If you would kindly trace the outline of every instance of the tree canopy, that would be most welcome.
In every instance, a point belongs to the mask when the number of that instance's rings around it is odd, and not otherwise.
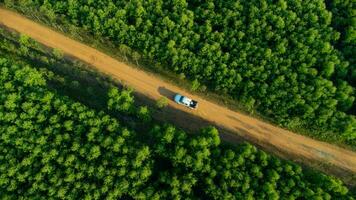
[[[222,145],[216,129],[209,126],[195,135],[189,135],[171,125],[152,125],[149,132],[137,132],[125,127],[126,122],[111,116],[102,111],[93,109],[51,90],[44,78],[44,74],[29,65],[20,65],[13,59],[0,57],[0,147],[0,199],[22,198],[27,199],[42,199],[46,198],[69,199],[196,199],[354,199],[340,180],[317,172],[306,170],[295,164],[281,160],[264,152],[249,144],[234,146]],[[108,96],[125,96],[132,104],[133,97],[128,93],[110,89]],[[126,106],[127,101],[115,101],[115,109]],[[144,135],[149,138],[144,141],[138,139]]]

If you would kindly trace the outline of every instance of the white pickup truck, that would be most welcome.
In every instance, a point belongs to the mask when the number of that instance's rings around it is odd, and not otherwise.
[[[174,98],[174,101],[179,104],[183,105],[191,109],[196,109],[198,105],[198,102],[187,97],[183,96],[179,94],[176,94]]]

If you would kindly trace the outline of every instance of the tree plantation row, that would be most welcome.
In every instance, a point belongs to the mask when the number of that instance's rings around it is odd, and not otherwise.
[[[54,1],[32,0],[13,1],[7,0],[6,5],[28,14],[40,11],[47,19],[48,23],[55,24],[60,20],[65,25],[80,27],[98,38],[105,37],[114,43],[123,54],[130,54],[131,49],[141,52],[142,58],[160,63],[182,78],[186,77],[192,81],[192,90],[203,90],[207,88],[220,94],[228,95],[241,102],[250,111],[256,110],[281,125],[296,130],[303,127],[309,130],[309,135],[324,140],[355,146],[356,134],[354,80],[355,63],[352,59],[355,41],[354,25],[351,19],[352,1],[331,0],[326,3],[322,0],[303,1],[295,0],[253,0],[249,1],[223,0],[200,1],[196,0],[165,1],[161,0],[153,1],[142,0],[122,1],[103,0],[99,1]],[[337,32],[345,27],[348,31]],[[133,57],[140,57],[136,53]]]
[[[125,121],[107,114],[106,109],[94,110],[53,90],[45,78],[48,71],[35,69],[32,62],[24,60],[17,60],[17,56],[0,49],[0,133],[0,199],[22,198],[29,199],[57,198],[62,199],[112,199],[123,198],[146,199],[306,199],[354,199],[340,180],[310,170],[306,170],[295,164],[280,160],[263,152],[248,144],[233,146],[222,145],[216,129],[210,127],[202,130],[197,135],[190,135],[170,125],[156,125],[147,118],[147,113],[134,105],[134,100],[129,91],[111,88],[106,95],[108,110],[115,110],[128,115],[137,115],[136,121],[145,121],[148,130],[140,132],[127,127]]]

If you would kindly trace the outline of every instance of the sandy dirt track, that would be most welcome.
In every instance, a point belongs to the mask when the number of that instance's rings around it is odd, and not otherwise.
[[[16,31],[27,35],[49,47],[60,49],[66,54],[77,58],[95,67],[99,70],[116,78],[135,89],[139,93],[151,99],[158,99],[163,96],[170,96],[175,92],[189,96],[199,101],[199,107],[197,111],[192,111],[170,101],[169,106],[174,109],[170,113],[172,119],[178,119],[183,112],[185,116],[190,115],[196,117],[201,118],[235,134],[223,133],[222,138],[226,140],[235,140],[242,137],[260,146],[266,150],[272,152],[277,152],[278,154],[290,159],[302,161],[307,160],[312,163],[323,163],[327,165],[336,167],[341,170],[345,170],[354,175],[356,174],[356,153],[342,148],[308,138],[274,126],[215,104],[193,95],[173,85],[163,81],[153,75],[129,66],[127,64],[120,62],[97,50],[71,39],[48,28],[38,24],[10,11],[0,8],[0,23]],[[185,123],[189,123],[187,119]]]

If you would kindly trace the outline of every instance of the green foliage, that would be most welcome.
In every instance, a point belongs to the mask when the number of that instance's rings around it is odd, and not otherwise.
[[[155,172],[158,177],[154,186],[166,189],[156,189],[161,192],[161,197],[165,199],[178,198],[186,199],[193,198],[198,195],[200,199],[324,199],[337,198],[344,199],[348,191],[346,187],[341,185],[339,181],[335,179],[324,175],[305,172],[301,167],[291,163],[285,163],[263,152],[248,144],[241,145],[237,147],[233,147],[221,146],[216,128],[207,128],[203,130],[199,136],[188,137],[184,132],[177,130],[171,126],[165,127],[156,127],[151,131],[155,138],[154,145],[155,153],[163,158],[159,164],[159,171]]]
[[[355,87],[356,83],[356,59],[354,55],[356,55],[356,18],[355,14],[356,6],[355,2],[352,0],[328,0],[326,1],[328,9],[332,12],[333,16],[332,21],[332,26],[341,33],[340,37],[335,43],[336,47],[341,51],[343,57],[350,63],[348,68],[344,67],[339,70],[338,74],[342,77],[348,79]],[[343,72],[347,70],[347,73]]]
[[[128,89],[129,90],[124,90],[120,91],[116,88],[111,88],[108,93],[108,109],[111,110],[129,113],[133,111],[133,104],[134,100],[131,94],[132,92],[132,90]]]
[[[152,119],[151,118],[150,112],[147,106],[140,106],[138,109],[137,114],[139,119],[144,120],[142,121],[148,122]]]
[[[64,55],[62,51],[58,49],[53,49],[52,53],[55,58],[58,59],[62,59]]]
[[[200,84],[221,94],[227,94],[245,104],[247,109],[252,111],[256,110],[275,120],[279,124],[289,127],[305,127],[312,130],[310,134],[333,131],[338,141],[354,144],[355,115],[354,87],[350,86],[350,78],[356,74],[354,62],[349,59],[354,59],[354,23],[352,1],[331,0],[327,1],[332,8],[333,15],[327,10],[324,0],[303,1],[289,0],[270,1],[266,0],[237,1],[233,0],[193,1],[165,1],[159,0],[154,2],[141,0],[129,1],[121,1],[103,0],[98,3],[83,0],[73,1],[53,1],[33,0],[31,4],[25,7],[17,3],[17,6],[23,10],[27,8],[39,9],[53,21],[54,16],[64,16],[67,22],[89,31],[95,36],[108,38],[115,42],[125,57],[128,53],[137,63],[140,58],[156,61],[165,65],[170,70],[176,72],[177,76],[186,77],[192,80],[192,90],[198,89]],[[343,56],[332,46],[339,41],[340,34],[332,29],[333,24],[340,31],[347,27],[341,34]],[[324,139],[329,136],[324,134],[314,135]],[[354,131],[346,131],[351,127]],[[350,65],[344,58],[350,61]]]
[[[19,44],[22,46],[29,46],[30,44],[30,39],[27,35],[21,34],[19,40]]]
[[[200,84],[196,78],[193,82],[192,80],[192,84],[191,89],[192,91],[196,91],[200,86]]]
[[[0,2],[4,2],[4,3],[6,7],[10,8],[14,5],[14,1],[12,0],[4,0],[0,1]]]
[[[168,103],[169,100],[165,97],[161,97],[161,98],[157,100],[156,105],[158,108],[163,108],[167,106],[169,102]]]
[[[95,111],[81,104],[50,90],[42,73],[28,66],[15,65],[10,59],[0,58],[0,184],[0,199],[118,199],[122,198],[145,199],[289,199],[354,199],[340,180],[316,172],[304,171],[300,166],[280,160],[265,153],[248,144],[231,147],[221,145],[218,131],[211,127],[205,128],[198,134],[190,135],[169,125],[163,126],[154,125],[149,132],[135,133],[125,127],[125,121],[120,121],[100,111]],[[111,97],[120,96],[121,91],[114,88],[109,91]],[[147,142],[139,140],[139,134],[145,134],[148,138]],[[127,101],[116,101],[115,105],[120,108]],[[145,107],[141,107],[142,113],[147,113]],[[130,96],[130,92],[126,91],[126,95]]]
[[[25,35],[21,35],[19,39],[20,48],[20,52],[24,55],[27,55],[29,50],[28,48],[30,45],[30,41],[29,43],[30,38],[29,37]]]
[[[120,125],[118,121],[102,112],[96,112],[78,103],[56,94],[48,90],[45,81],[39,72],[28,67],[21,67],[11,64],[8,60],[0,58],[0,88],[2,92],[0,96],[0,129],[2,133],[0,140],[0,198],[13,197],[31,199],[41,199],[45,197],[75,199],[82,198],[83,194],[99,199],[109,196],[114,199],[130,194],[134,195],[137,191],[148,179],[152,169],[152,162],[149,158],[150,153],[147,146],[135,142],[133,133]]]

